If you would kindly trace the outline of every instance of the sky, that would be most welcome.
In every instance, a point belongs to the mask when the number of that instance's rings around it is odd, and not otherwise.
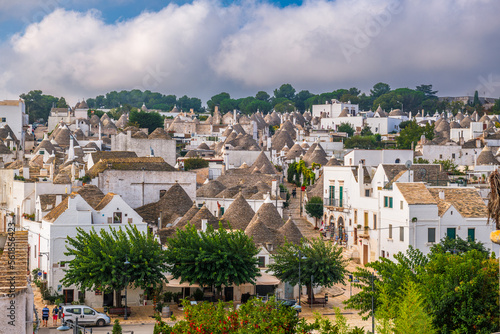
[[[317,94],[343,88],[356,87],[367,93],[377,82],[384,82],[395,88],[432,84],[439,96],[473,95],[477,89],[480,96],[500,98],[500,0],[286,0],[262,1],[248,0],[143,1],[121,0],[0,0],[0,99],[15,99],[22,93],[37,89],[47,94],[65,98],[72,105],[84,98],[91,98],[111,91],[138,89],[201,98],[204,105],[211,96],[225,91],[235,98],[254,96],[260,89],[271,93],[283,83],[290,83],[297,91],[306,90]]]

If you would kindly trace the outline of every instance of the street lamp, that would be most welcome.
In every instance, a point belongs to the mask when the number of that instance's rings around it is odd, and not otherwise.
[[[126,280],[125,281],[125,307],[124,316],[124,320],[126,320],[128,319],[127,312],[127,292],[128,280],[128,276],[126,272],[125,276]],[[128,261],[128,257],[126,255],[126,261],[124,262],[125,268],[126,269],[129,267],[127,266],[131,263]]]
[[[402,107],[401,111],[404,112],[404,106],[402,102],[396,100],[396,102],[400,103]]]
[[[298,253],[299,254],[295,254],[296,256],[298,255],[299,259],[299,285],[299,305],[300,307],[301,299],[301,260],[304,260],[308,258],[304,256],[303,257],[301,252],[299,249]]]

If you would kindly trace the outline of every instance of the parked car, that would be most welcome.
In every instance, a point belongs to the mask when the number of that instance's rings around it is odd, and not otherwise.
[[[67,305],[63,307],[63,311],[64,321],[68,322],[75,323],[78,317],[78,324],[85,325],[95,325],[99,326],[110,325],[111,321],[109,316],[103,313],[98,312],[92,308],[85,305]]]

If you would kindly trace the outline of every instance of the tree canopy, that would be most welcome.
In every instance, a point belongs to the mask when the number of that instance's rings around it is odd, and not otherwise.
[[[89,233],[78,227],[76,237],[68,237],[65,255],[73,258],[66,262],[69,266],[65,271],[65,276],[61,281],[66,287],[74,283],[80,290],[122,290],[127,282],[143,289],[160,285],[165,281],[165,274],[168,268],[166,262],[166,254],[162,249],[161,245],[156,241],[151,233],[140,233],[136,226],[129,225],[122,229],[111,228],[109,232],[102,228],[98,233],[93,228]],[[124,264],[128,260],[130,265]]]
[[[292,285],[298,284],[299,280],[299,273],[297,269],[300,261],[301,270],[300,277],[301,283],[308,286],[308,291],[313,287],[321,286],[330,287],[338,283],[344,284],[344,278],[347,272],[346,267],[347,264],[342,255],[342,248],[320,238],[317,238],[307,242],[303,240],[301,246],[286,241],[282,247],[279,247],[273,257],[274,263],[270,264],[268,271],[272,273],[279,279]],[[305,257],[305,259],[299,259],[299,257]]]
[[[217,231],[209,225],[206,232],[200,232],[192,225],[188,225],[185,230],[178,229],[175,236],[167,240],[167,262],[171,265],[170,272],[176,279],[181,277],[181,282],[197,283],[203,286],[215,286],[219,288],[223,285],[228,286],[255,282],[255,278],[259,276],[258,261],[256,257],[259,251],[251,239],[242,230],[228,231],[221,226]]]
[[[394,262],[384,258],[367,264],[366,267],[374,269],[377,273],[374,280],[374,286],[373,293],[371,284],[372,272],[364,268],[359,268],[352,274],[359,279],[359,283],[352,284],[359,287],[363,290],[346,301],[347,307],[359,310],[368,316],[371,314],[371,297],[374,296],[375,308],[375,318],[380,319],[387,315],[387,309],[384,300],[390,300],[392,304],[402,304],[396,301],[401,300],[401,292],[410,289],[417,290],[422,302],[419,306],[422,322],[427,322],[424,311],[431,317],[433,326],[439,333],[489,333],[498,331],[500,314],[498,300],[498,259],[490,257],[489,253],[478,249],[477,245],[470,243],[463,247],[468,250],[460,253],[444,251],[450,246],[443,239],[440,244],[433,248],[428,256],[424,256],[420,251],[410,247],[406,253],[399,253],[394,256]],[[389,312],[389,318],[393,320],[394,324],[407,322],[404,317],[398,320],[394,312]],[[460,240],[457,244],[464,245]],[[413,303],[416,298],[412,297]]]
[[[192,158],[189,158],[184,160],[184,169],[185,171],[202,168],[205,168],[209,166],[209,162],[206,160],[202,158],[196,157]]]
[[[41,90],[33,90],[29,92],[21,94],[20,97],[25,101],[26,107],[26,112],[29,116],[30,124],[40,119],[47,121],[51,108],[54,106],[64,108],[68,107],[64,97],[58,98],[51,95],[47,95],[43,94]]]
[[[308,215],[315,218],[315,223],[317,229],[317,225],[318,219],[322,218],[323,214],[323,201],[322,197],[314,196],[309,199],[309,200],[305,205],[305,210]]]
[[[417,124],[416,121],[412,121],[406,125],[404,129],[400,131],[399,135],[396,139],[397,145],[399,149],[412,149],[412,143],[414,147],[420,139],[423,134],[428,140],[432,140],[434,137],[434,125],[427,124],[423,127]]]
[[[163,117],[159,113],[155,112],[148,112],[134,110],[130,112],[129,118],[129,122],[137,124],[141,128],[148,128],[149,133],[153,132],[157,128],[163,128]]]
[[[343,132],[347,133],[349,137],[352,137],[355,131],[354,130],[354,129],[350,123],[346,123],[342,122],[337,129],[338,132]]]

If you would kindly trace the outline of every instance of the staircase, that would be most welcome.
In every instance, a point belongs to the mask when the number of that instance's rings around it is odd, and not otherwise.
[[[300,189],[301,188],[297,187],[297,193],[296,198],[290,197],[290,203],[288,208],[284,210],[284,220],[288,220],[289,215],[290,216],[305,238],[309,240],[313,238],[322,237],[322,235],[319,231],[314,229],[314,225],[309,222],[305,217],[306,215],[305,211],[302,212],[302,217],[300,214],[300,202],[301,200]],[[285,185],[291,195],[295,186],[285,181]],[[304,193],[301,194],[304,195]]]
[[[8,294],[21,291],[27,287],[27,283],[28,243],[28,231],[17,231],[12,235],[7,234],[7,240],[2,253],[0,256],[0,294]]]

